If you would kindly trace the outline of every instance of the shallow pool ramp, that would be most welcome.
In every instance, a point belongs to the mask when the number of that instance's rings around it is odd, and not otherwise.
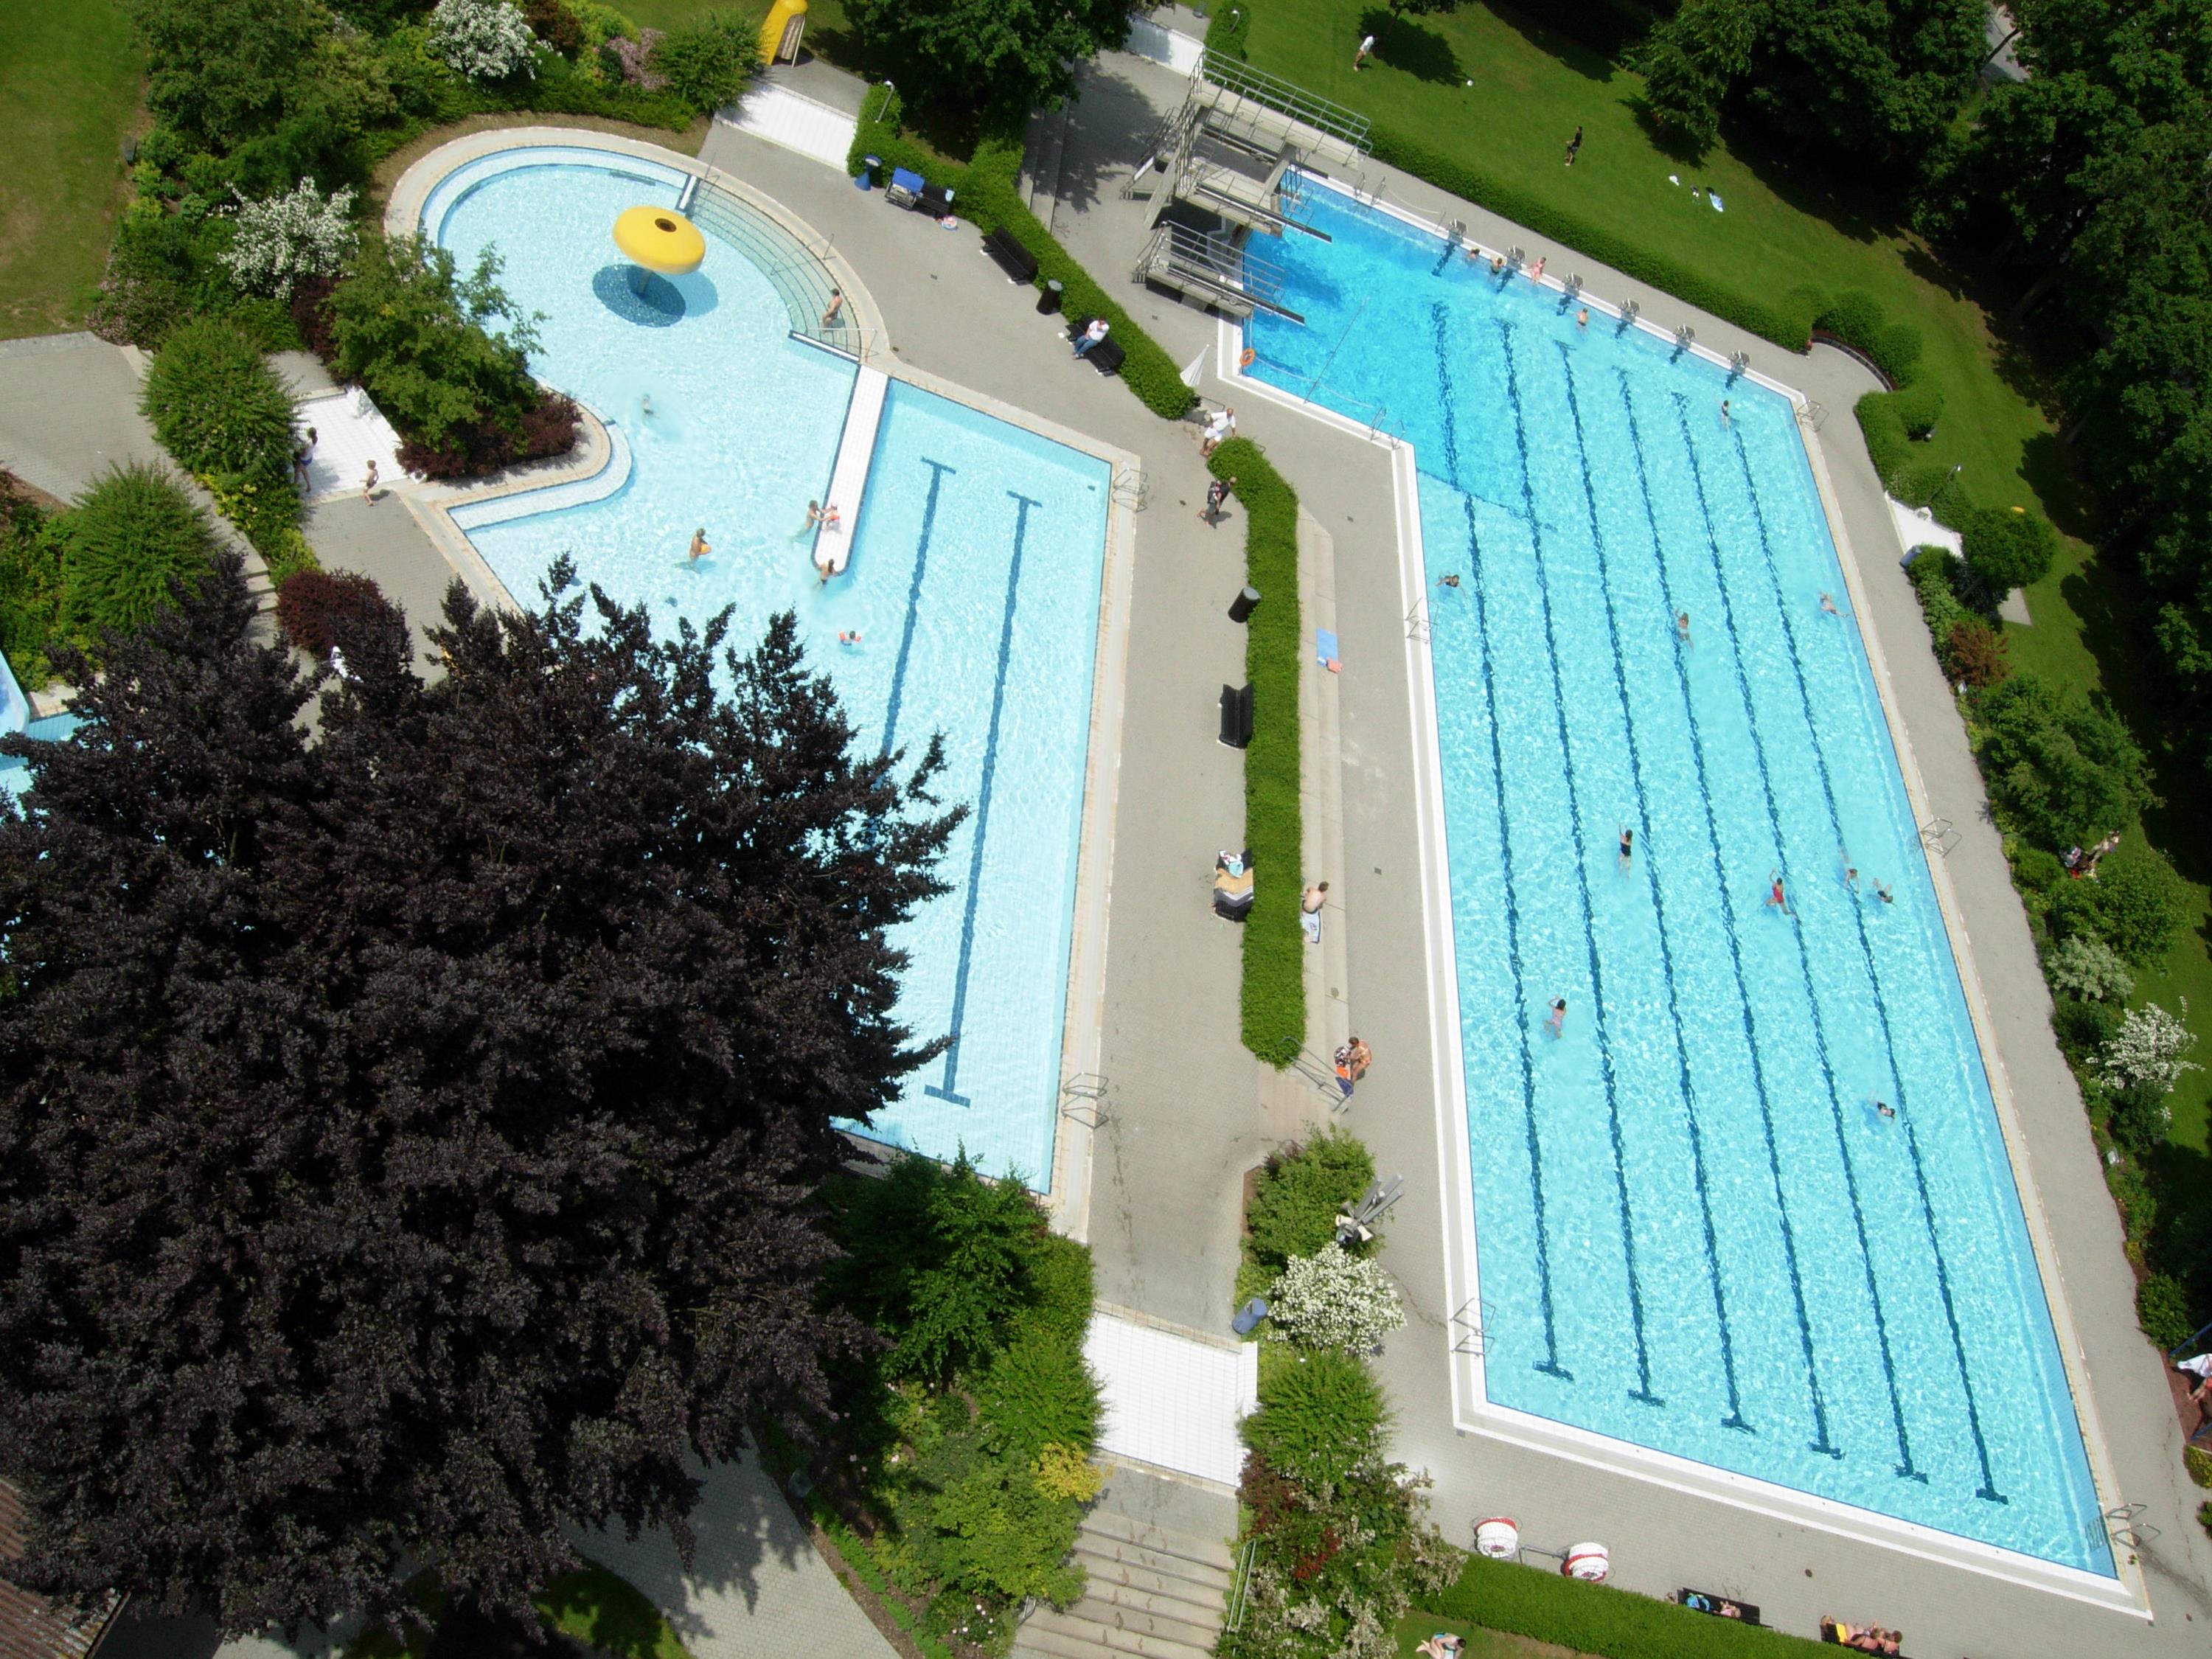
[[[1222,1488],[1236,1486],[1244,1455],[1237,1425],[1257,1405],[1257,1346],[1171,1328],[1127,1311],[1102,1306],[1092,1320],[1085,1344],[1085,1357],[1100,1378],[1104,1409],[1098,1444],[1101,1453]]]
[[[721,123],[842,171],[856,134],[855,117],[768,81],[750,88],[732,112],[718,114],[715,118]]]
[[[863,365],[858,371],[842,436],[832,471],[824,505],[837,509],[837,526],[817,526],[811,551],[817,568],[825,568],[832,574],[842,574],[858,532],[862,496],[890,384],[883,371]]]

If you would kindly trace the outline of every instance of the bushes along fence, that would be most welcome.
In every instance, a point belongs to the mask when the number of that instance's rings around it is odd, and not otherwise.
[[[1518,1564],[1474,1558],[1469,1560],[1455,1584],[1425,1609],[1454,1619],[1611,1659],[1809,1659],[1824,1650],[1817,1642],[1721,1618],[1623,1590],[1585,1583]]]

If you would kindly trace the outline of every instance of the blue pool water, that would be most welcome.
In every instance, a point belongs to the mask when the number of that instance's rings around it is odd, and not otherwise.
[[[1380,404],[1416,452],[1490,1400],[1503,1406],[2100,1575],[2114,1571],[2076,1419],[1983,1066],[1893,750],[1790,404],[1599,313],[1583,329],[1557,292],[1472,266],[1431,235],[1314,187],[1305,210],[1335,240],[1291,238],[1273,251],[1307,326],[1256,319],[1255,374],[1366,420]],[[1559,1038],[1544,1024],[1558,996],[1568,1007]],[[1778,872],[1790,911],[1764,902]]]
[[[893,940],[911,953],[898,1012],[920,1036],[957,1039],[866,1132],[888,1142],[948,1158],[963,1144],[987,1170],[1016,1170],[1040,1189],[1050,1180],[1110,470],[1105,463],[905,383],[891,383],[844,576],[820,584],[802,530],[808,500],[824,495],[856,377],[853,362],[797,340],[767,278],[736,248],[710,234],[706,264],[642,313],[604,273],[615,257],[605,229],[625,206],[677,202],[680,175],[625,161],[619,174],[580,158],[556,165],[488,167],[434,194],[425,223],[466,265],[486,244],[497,246],[512,297],[545,316],[534,370],[620,426],[635,459],[628,481],[605,499],[516,516],[511,503],[463,508],[455,516],[501,581],[526,603],[555,556],[571,553],[583,577],[672,628],[733,605],[733,638],[742,644],[780,610],[795,611],[814,662],[830,673],[864,744],[921,752],[934,732],[946,742],[940,797],[970,806],[940,870],[953,890],[924,908]],[[714,552],[694,566],[684,550],[702,525]]]

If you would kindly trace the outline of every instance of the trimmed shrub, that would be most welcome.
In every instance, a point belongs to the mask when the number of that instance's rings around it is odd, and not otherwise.
[[[1094,1306],[1094,1271],[1091,1251],[1073,1240],[1048,1231],[1036,1237],[1027,1266],[1034,1303],[1021,1318],[1024,1326],[1049,1331],[1071,1347],[1080,1349],[1087,1332]]]
[[[1966,514],[1961,527],[1963,551],[1967,563],[1996,594],[2033,585],[2048,573],[2057,554],[2056,533],[2044,516],[2019,508],[1984,507]]]
[[[2152,966],[2162,957],[2178,934],[2198,918],[2190,891],[2161,852],[2145,845],[2121,861],[2107,861],[2095,878],[2069,883],[2064,895],[2070,932],[2087,933],[2104,940],[2123,958],[2139,968]]]
[[[1306,1349],[1338,1348],[1358,1354],[1377,1351],[1385,1334],[1406,1324],[1404,1309],[1395,1283],[1375,1260],[1352,1256],[1333,1240],[1315,1255],[1291,1259],[1268,1295],[1270,1334],[1273,1340],[1293,1342]]]
[[[2129,1241],[2140,1241],[2148,1235],[2157,1218],[2157,1202],[2140,1170],[2131,1164],[2121,1164],[2106,1167],[2106,1182],[2122,1218],[2125,1237]]]
[[[64,597],[61,538],[14,475],[0,469],[0,656],[5,656],[26,692],[40,690],[52,678],[46,653],[50,646],[58,644]]]
[[[166,471],[142,464],[111,469],[55,521],[61,539],[64,617],[77,633],[95,637],[104,630],[135,631],[170,601],[175,586],[195,586],[216,548],[212,525],[204,511]]]
[[[2139,1325],[2154,1346],[2167,1351],[2187,1340],[2196,1328],[2185,1287],[2175,1278],[2155,1272],[2148,1274],[2137,1286],[2136,1301]]]
[[[1297,1352],[1271,1347],[1262,1351],[1260,1409],[1244,1420],[1241,1429],[1246,1443],[1271,1467],[1304,1482],[1337,1480],[1364,1460],[1377,1454],[1391,1417],[1382,1387],[1362,1360],[1335,1348]]]
[[[2088,1063],[2120,1028],[2122,1011],[2110,1005],[2072,996],[2059,996],[2054,1002],[2051,1021],[2054,1035],[2069,1060],[2079,1065]]]
[[[1356,1200],[1375,1177],[1373,1158],[1361,1139],[1333,1127],[1301,1145],[1293,1142],[1269,1158],[1258,1178],[1247,1218],[1247,1247],[1255,1262],[1279,1272],[1291,1259],[1316,1255],[1334,1238],[1336,1216]]]
[[[2172,1123],[2166,1087],[2149,1081],[2130,1084],[2111,1093],[2107,1128],[2113,1139],[2137,1159],[2147,1157],[2166,1140]]]
[[[1940,387],[1923,382],[1889,394],[1868,394],[1882,398],[1887,410],[1901,425],[1907,438],[1917,441],[1931,436],[1944,407],[1944,398]]]
[[[1246,678],[1253,690],[1254,732],[1245,753],[1246,814],[1244,842],[1251,855],[1255,896],[1243,933],[1242,1026],[1244,1043],[1257,1057],[1279,1068],[1294,1061],[1304,1047],[1306,1026],[1303,935],[1297,910],[1304,882],[1300,783],[1299,684],[1304,635],[1297,594],[1297,495],[1251,441],[1234,437],[1218,446],[1207,463],[1215,477],[1236,480],[1234,498],[1246,513],[1246,581],[1267,597],[1248,621]]]
[[[824,1273],[830,1298],[875,1326],[890,1340],[881,1363],[888,1377],[936,1382],[990,1361],[1000,1352],[1012,1323],[1041,1300],[1032,1267],[1048,1230],[1035,1200],[1016,1178],[991,1182],[981,1178],[963,1152],[949,1167],[917,1156],[900,1159],[881,1180],[854,1182],[837,1189],[843,1204],[832,1231],[847,1254]]]
[[[1027,1328],[993,1359],[975,1388],[977,1405],[993,1448],[1002,1455],[1033,1462],[1054,1445],[1073,1446],[1085,1453],[1095,1446],[1102,1411],[1099,1389],[1079,1348],[1048,1327]]]
[[[294,572],[277,584],[278,623],[291,644],[312,656],[326,659],[334,646],[342,647],[359,629],[387,627],[386,617],[398,614],[374,580],[360,573],[313,568]]]
[[[1985,689],[2003,680],[2011,673],[2005,638],[1979,617],[1969,615],[1955,622],[1940,654],[1950,678],[1973,690]]]
[[[1451,1618],[1610,1659],[1811,1659],[1832,1650],[1814,1641],[1729,1620],[1608,1586],[1590,1584],[1520,1564],[1476,1558],[1468,1559],[1455,1584],[1424,1604],[1427,1610]]]
[[[2027,834],[2050,848],[2087,845],[2110,829],[2130,823],[2152,799],[2142,753],[2118,717],[2073,690],[2061,690],[2034,674],[2020,673],[1974,696],[1971,726],[1991,795]],[[2106,936],[2133,960],[2136,954],[2107,930]]]
[[[2118,1004],[2125,1000],[2134,989],[2134,980],[2117,951],[2102,940],[2078,935],[2058,941],[2044,960],[2046,976],[2053,989],[2090,1002]],[[2044,854],[2054,869],[2063,872],[2056,859]]]
[[[757,26],[734,12],[714,12],[664,35],[653,51],[652,67],[670,91],[702,114],[710,114],[743,94],[760,64]]]
[[[1375,157],[1604,264],[1633,279],[1660,289],[1796,353],[1805,349],[1820,298],[1811,289],[1795,289],[1774,304],[1724,287],[1696,269],[1650,252],[1613,228],[1565,213],[1536,194],[1494,177],[1455,155],[1445,154],[1388,128],[1375,127],[1370,134]]]
[[[525,20],[538,38],[558,54],[574,60],[585,45],[584,26],[574,11],[561,0],[528,0],[524,8]]]
[[[2191,1445],[2184,1448],[2185,1468],[2192,1482],[2201,1487],[2212,1487],[2212,1453],[2201,1447]]]
[[[143,406],[163,446],[215,495],[220,506],[257,548],[277,547],[298,525],[301,506],[293,480],[295,404],[289,390],[254,344],[225,319],[211,318],[186,323],[172,332],[151,361],[143,395]]]
[[[1897,404],[1897,394],[1875,392],[1863,394],[1853,407],[1876,473],[1892,495],[1913,505],[1928,505],[1926,501],[1913,501],[1900,489],[1911,463],[1911,441]]]

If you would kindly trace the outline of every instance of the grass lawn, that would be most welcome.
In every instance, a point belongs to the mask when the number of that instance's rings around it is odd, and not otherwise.
[[[1516,1635],[1486,1630],[1461,1621],[1419,1612],[1407,1615],[1397,1628],[1399,1659],[1415,1659],[1419,1644],[1435,1632],[1448,1632],[1462,1636],[1466,1641],[1465,1659],[1577,1659],[1573,1650]]]
[[[15,0],[0,37],[0,130],[8,133],[8,165],[0,170],[0,337],[18,337],[76,328],[94,295],[115,214],[123,198],[120,145],[137,118],[142,64],[130,38],[125,0]]]

